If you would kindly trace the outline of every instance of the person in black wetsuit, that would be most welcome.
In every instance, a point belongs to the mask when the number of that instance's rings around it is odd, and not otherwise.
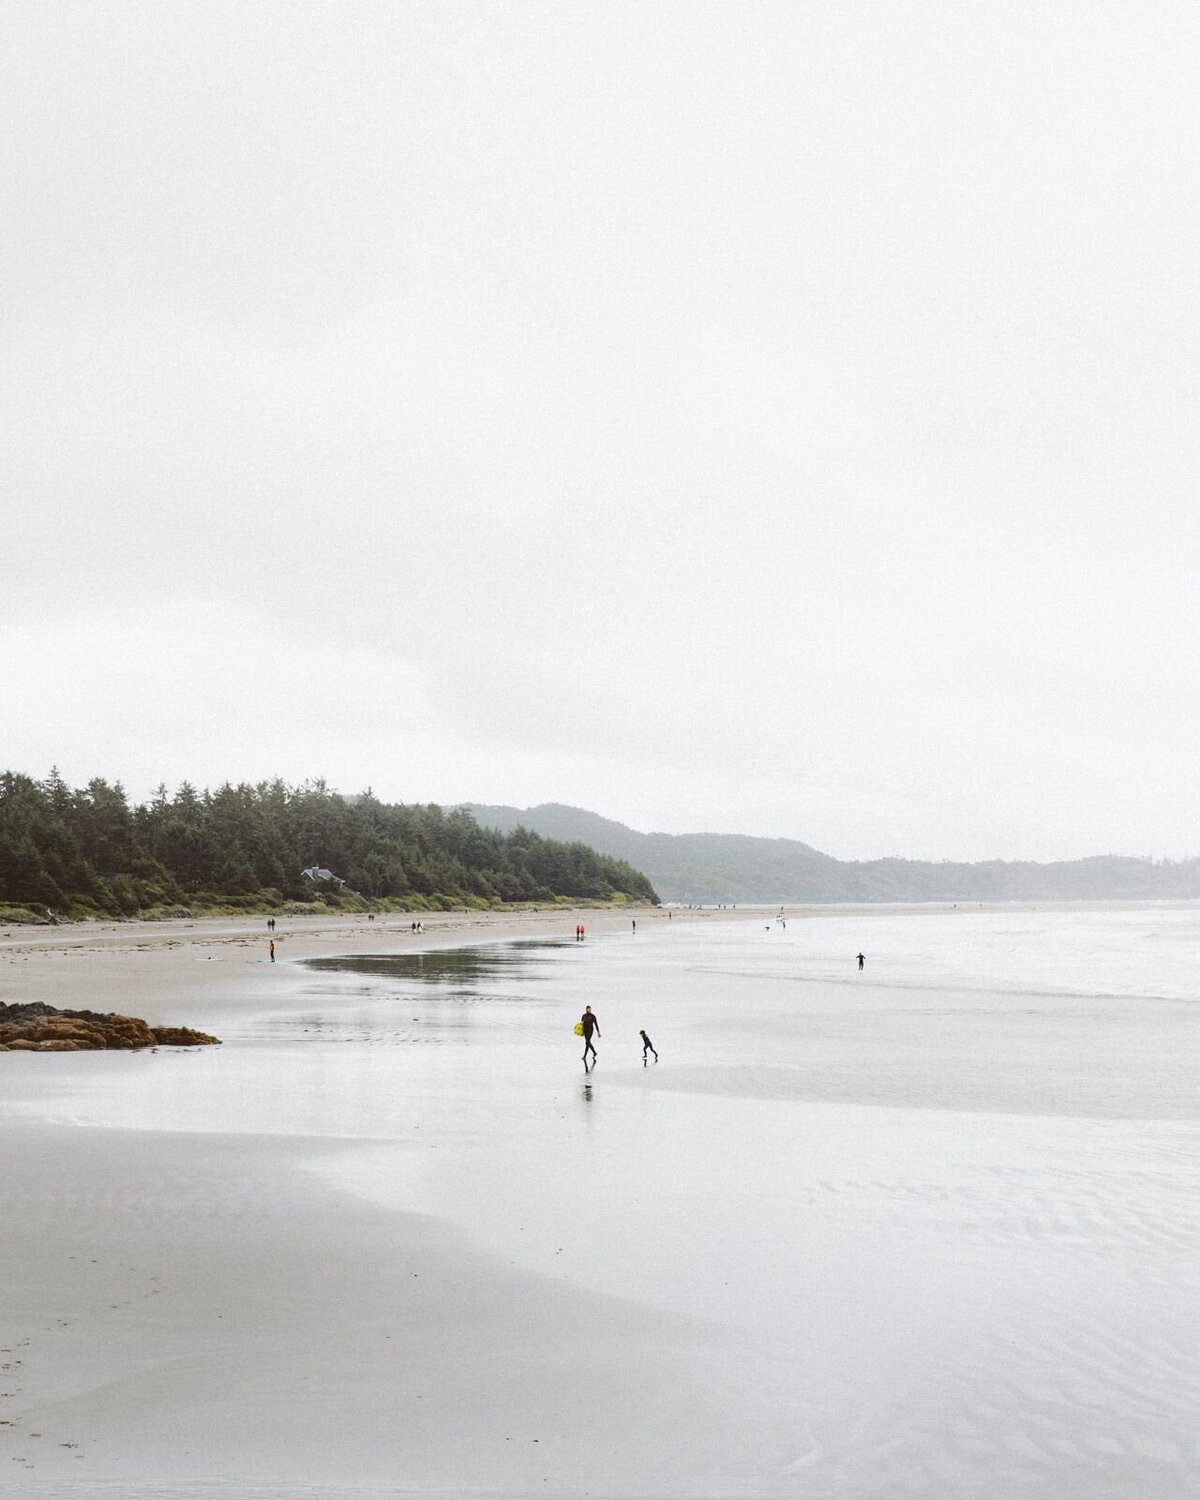
[[[639,1033],[643,1042],[643,1062],[645,1067],[648,1061],[647,1054],[650,1053],[654,1054],[656,1064],[658,1060],[658,1055],[652,1044],[651,1040],[645,1030],[641,1030]]]
[[[583,1057],[586,1068],[589,1050],[595,1060],[598,1056],[592,1041],[593,1031],[597,1036],[601,1035],[597,1020],[590,1006],[585,1007],[585,1011],[581,1018],[585,1046]]]
[[[865,956],[861,951],[857,956],[857,964],[860,971],[864,970]]]

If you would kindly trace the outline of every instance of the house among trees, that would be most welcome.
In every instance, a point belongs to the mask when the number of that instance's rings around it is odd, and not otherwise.
[[[339,889],[347,889],[346,881],[334,875],[332,871],[324,867],[314,866],[302,870],[302,878],[306,879],[315,884],[324,882],[336,884]]]

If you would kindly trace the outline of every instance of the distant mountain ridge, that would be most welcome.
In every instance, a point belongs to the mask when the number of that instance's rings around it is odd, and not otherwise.
[[[687,834],[642,833],[589,811],[553,802],[524,810],[506,806],[464,805],[481,825],[508,834],[520,826],[550,839],[587,844],[598,852],[624,860],[646,875],[662,900],[692,904],[861,901],[868,902],[945,901],[1180,899],[1200,897],[1200,858],[1168,863],[1123,856],[1100,856],[1058,863],[990,861],[976,863],[930,862],[891,858],[869,861],[841,861],[796,840],[707,833]]]

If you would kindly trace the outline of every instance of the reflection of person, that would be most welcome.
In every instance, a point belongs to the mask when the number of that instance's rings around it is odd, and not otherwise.
[[[639,1032],[643,1042],[643,1062],[645,1066],[647,1062],[647,1053],[652,1053],[658,1062],[658,1055],[652,1044],[651,1040],[644,1029]]]
[[[861,972],[864,968],[865,962],[865,956],[861,951],[857,956],[858,968]]]
[[[585,1011],[581,1018],[585,1045],[583,1057],[586,1067],[589,1049],[594,1060],[598,1056],[592,1041],[593,1031],[597,1036],[601,1035],[597,1019],[594,1015],[590,1006],[585,1007]]]

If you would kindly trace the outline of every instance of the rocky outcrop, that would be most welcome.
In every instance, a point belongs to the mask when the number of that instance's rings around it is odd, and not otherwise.
[[[21,1005],[0,1004],[0,1051],[132,1050],[158,1046],[190,1046],[219,1044],[219,1038],[185,1027],[152,1027],[140,1019],[111,1013],[101,1014],[86,1010],[59,1010],[40,1002]]]

